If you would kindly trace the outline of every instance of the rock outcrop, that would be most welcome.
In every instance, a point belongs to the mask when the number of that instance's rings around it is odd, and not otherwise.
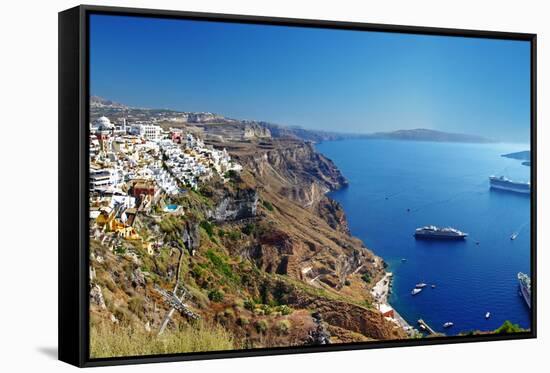
[[[95,305],[101,308],[102,309],[106,309],[106,306],[101,288],[99,285],[95,284],[94,283],[91,287],[90,292],[90,302]]]
[[[303,207],[314,209],[328,191],[335,190],[347,185],[347,181],[332,161],[316,151],[313,144],[300,141],[281,141],[274,143],[273,149],[268,149],[264,151],[255,151],[251,153],[239,155],[239,161],[245,165],[262,183],[264,188],[272,190],[298,203]]]
[[[313,345],[321,345],[330,344],[330,334],[324,324],[322,319],[322,315],[318,312],[313,312],[312,317],[316,326],[310,333],[309,336],[308,344]]]
[[[186,221],[182,230],[181,237],[184,244],[189,253],[194,254],[200,246],[200,237],[199,224],[195,222]]]
[[[253,189],[239,189],[234,193],[226,191],[217,204],[211,214],[212,219],[218,222],[223,222],[241,220],[255,217],[256,216],[259,197],[257,190]]]

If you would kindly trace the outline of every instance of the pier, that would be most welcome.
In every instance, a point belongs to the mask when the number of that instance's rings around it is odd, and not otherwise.
[[[419,319],[418,322],[418,323],[421,327],[421,329],[426,331],[427,332],[431,335],[434,335],[438,333],[430,327],[423,319]]]

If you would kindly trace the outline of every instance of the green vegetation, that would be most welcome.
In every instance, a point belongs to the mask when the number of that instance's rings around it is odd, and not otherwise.
[[[227,259],[220,254],[216,253],[214,250],[210,249],[205,253],[211,264],[213,268],[213,270],[231,282],[238,282],[238,276],[234,272],[231,265],[228,263]]]
[[[268,201],[265,201],[265,199],[262,203],[265,208],[270,211],[273,211],[274,209],[273,205]]]
[[[288,334],[291,328],[291,324],[290,320],[285,320],[287,319],[283,320],[280,320],[276,325],[276,329],[278,333],[283,334]]]
[[[239,316],[237,320],[237,324],[240,326],[245,326],[249,325],[250,321],[249,319],[243,316]]]
[[[200,227],[203,228],[210,238],[212,238],[214,235],[214,230],[213,226],[210,222],[206,221],[202,221],[200,224]]]
[[[240,239],[241,237],[241,233],[238,231],[231,231],[227,232],[227,234],[228,238],[232,241],[236,241]]]
[[[370,283],[371,281],[371,277],[369,273],[364,273],[361,277],[363,281],[367,282],[365,283]]]
[[[230,350],[237,348],[232,335],[220,325],[209,325],[204,322],[197,322],[190,325],[182,325],[176,330],[167,330],[160,337],[154,332],[148,332],[142,327],[126,327],[108,322],[100,322],[91,324],[91,336],[90,357],[95,358],[101,358],[123,356],[133,356],[191,352]]]
[[[216,290],[212,290],[208,293],[208,297],[211,301],[215,302],[219,302],[223,301],[224,297],[224,293],[222,291],[218,290],[214,289]]]
[[[494,331],[497,334],[507,334],[521,332],[526,331],[517,324],[514,324],[508,320],[506,320],[501,326]]]
[[[248,223],[248,224],[244,226],[241,230],[243,234],[250,235],[254,233],[257,229],[256,225],[252,223]]]
[[[259,320],[254,323],[254,327],[255,327],[257,332],[263,334],[264,334],[267,332],[268,328],[268,323],[266,320],[262,319],[263,320]]]
[[[282,305],[280,306],[276,307],[277,311],[281,312],[282,315],[288,315],[292,314],[294,310],[290,307],[286,305]]]
[[[160,230],[164,233],[168,234],[172,233],[176,233],[182,230],[183,228],[183,224],[182,220],[175,216],[171,215],[165,215],[162,219],[159,224]]]
[[[230,170],[226,172],[225,171],[224,177],[232,181],[237,182],[241,181],[241,179],[239,173],[234,170]]]
[[[252,299],[248,299],[243,302],[243,304],[244,308],[248,310],[253,311],[255,308],[255,303]]]

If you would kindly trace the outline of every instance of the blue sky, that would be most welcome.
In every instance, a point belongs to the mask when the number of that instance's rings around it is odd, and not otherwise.
[[[185,111],[210,111],[234,118],[263,120],[281,124],[333,131],[361,133],[417,128],[425,128],[482,135],[502,141],[529,141],[530,109],[530,47],[529,42],[305,28],[98,15],[92,15],[90,23],[90,61],[91,93],[132,106],[175,109]]]

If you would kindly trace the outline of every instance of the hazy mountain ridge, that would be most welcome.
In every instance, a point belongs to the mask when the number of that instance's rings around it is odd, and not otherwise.
[[[428,129],[418,128],[419,129],[400,130],[389,132],[380,132],[365,136],[366,138],[387,139],[417,141],[453,142],[470,143],[493,143],[495,141],[485,137],[474,135],[458,133],[454,133]]]
[[[240,134],[244,130],[246,134],[242,139],[260,138],[278,138],[297,139],[306,141],[317,142],[350,139],[391,139],[400,140],[475,143],[491,143],[495,141],[482,136],[458,133],[454,133],[422,128],[399,130],[388,132],[364,133],[347,133],[303,128],[298,126],[286,126],[265,121],[232,119],[220,114],[209,112],[190,112],[167,109],[137,108],[128,106],[97,96],[91,96],[90,101],[90,113],[92,119],[104,115],[115,121],[125,118],[129,120],[151,120],[167,127],[176,127],[189,124],[198,126],[198,130],[209,136],[236,139],[231,135],[232,131]],[[208,126],[210,125],[229,125],[227,126]]]

